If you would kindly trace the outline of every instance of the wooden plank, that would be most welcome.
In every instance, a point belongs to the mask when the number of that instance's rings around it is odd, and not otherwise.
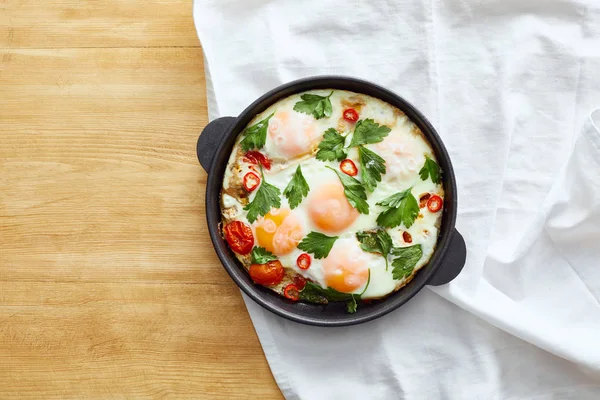
[[[195,141],[208,120],[201,48],[69,49],[0,49],[0,304],[0,398],[281,398],[238,291],[219,263],[209,239],[204,214],[205,173],[195,159]]]
[[[193,23],[192,14],[193,0],[147,0],[142,2],[135,0],[55,0],[51,1],[37,0],[1,0],[0,5],[0,48],[54,48],[77,47],[114,47],[199,46]]]
[[[236,289],[213,285],[161,284],[133,284],[42,283],[26,282],[14,283],[0,282],[0,398],[208,398],[213,399],[252,398],[271,399],[280,398],[273,385],[266,385],[267,379],[272,379],[244,305]]]

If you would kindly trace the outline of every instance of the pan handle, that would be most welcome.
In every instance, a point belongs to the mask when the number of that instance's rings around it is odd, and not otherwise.
[[[461,234],[454,228],[450,241],[450,245],[448,251],[441,267],[429,281],[427,285],[440,286],[448,283],[457,277],[464,267],[466,259],[466,247],[465,242]]]
[[[212,161],[216,153],[217,148],[227,130],[232,126],[236,119],[233,117],[221,117],[210,122],[203,130],[197,142],[197,156],[201,165],[208,174],[210,172]]]

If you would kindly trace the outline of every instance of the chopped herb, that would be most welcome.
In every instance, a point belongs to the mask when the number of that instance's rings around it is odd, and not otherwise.
[[[332,106],[330,98],[333,93],[333,91],[326,97],[322,96],[313,94],[304,94],[300,97],[302,101],[297,102],[294,106],[295,111],[311,115],[317,120],[326,117],[330,117],[332,113]]]
[[[251,126],[246,128],[242,133],[244,137],[240,143],[243,151],[246,152],[250,150],[255,149],[259,150],[264,146],[266,142],[268,123],[270,119],[274,114],[271,114],[266,118]]]
[[[299,299],[312,303],[323,304],[328,304],[329,301],[346,301],[347,310],[350,314],[356,312],[358,303],[357,302],[365,292],[370,283],[370,268],[369,271],[369,277],[366,285],[361,294],[344,293],[330,287],[324,288],[312,282],[308,281],[303,289],[299,293]]]
[[[277,260],[277,257],[263,247],[255,247],[252,249],[251,256],[251,262],[254,264],[265,264],[271,261]]]
[[[406,228],[409,228],[413,224],[419,213],[419,205],[410,188],[402,192],[397,193],[377,203],[379,205],[388,208],[380,214],[377,219],[378,225],[383,227],[392,228],[397,226],[403,223]]]
[[[377,185],[381,180],[381,175],[386,173],[386,167],[384,159],[374,152],[361,145],[358,148],[360,163],[361,167],[362,179],[367,189],[371,192],[373,192]]]
[[[367,197],[365,189],[361,182],[356,179],[334,169],[330,167],[326,167],[333,171],[337,174],[344,188],[344,193],[349,203],[361,213],[364,214],[369,214],[369,206],[366,201]]]
[[[257,217],[266,215],[272,207],[279,208],[281,204],[280,196],[281,192],[278,188],[266,182],[261,169],[262,182],[253,200],[243,208],[248,211],[247,218],[250,223],[256,221]]]
[[[425,162],[423,167],[419,172],[421,180],[425,181],[429,177],[431,177],[432,182],[436,184],[441,183],[441,169],[437,163],[429,157],[425,155]]]
[[[329,128],[324,134],[324,139],[320,142],[316,156],[317,159],[323,161],[341,161],[347,157],[347,153],[344,149],[345,138],[334,128]]]
[[[287,199],[290,207],[292,209],[296,208],[300,203],[304,197],[306,197],[310,189],[302,173],[301,167],[299,164],[291,180],[285,189],[283,193]]]
[[[336,236],[331,237],[318,232],[313,231],[308,234],[297,246],[299,249],[309,253],[312,253],[316,259],[326,258],[338,237]]]
[[[388,135],[391,130],[389,127],[377,124],[373,119],[367,119],[363,120],[359,120],[356,124],[352,140],[349,147],[352,147],[364,144],[371,144],[380,142]]]
[[[364,231],[356,233],[357,240],[361,243],[361,249],[367,252],[376,253],[381,255],[384,257],[386,265],[386,272],[388,269],[388,257],[393,247],[392,237],[383,229],[380,228],[372,231]]]
[[[423,255],[422,249],[420,244],[411,246],[393,249],[392,253],[398,257],[393,260],[392,263],[393,268],[392,273],[394,279],[398,280],[409,277],[413,272],[414,268]]]

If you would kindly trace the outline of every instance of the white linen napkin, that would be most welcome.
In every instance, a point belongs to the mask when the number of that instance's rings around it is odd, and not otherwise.
[[[452,157],[458,182],[459,208],[457,227],[467,241],[468,259],[462,275],[445,287],[426,289],[399,310],[370,323],[348,328],[321,328],[305,326],[274,316],[246,298],[246,303],[277,382],[287,399],[387,398],[426,399],[600,398],[600,112],[589,113],[600,104],[600,2],[593,0],[487,0],[375,1],[369,2],[330,0],[195,0],[195,22],[205,54],[210,117],[239,114],[250,102],[271,88],[291,80],[312,75],[339,74],[364,78],[392,89],[419,107],[437,128]]]

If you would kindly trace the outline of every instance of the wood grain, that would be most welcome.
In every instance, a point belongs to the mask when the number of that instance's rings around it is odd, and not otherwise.
[[[129,398],[242,398],[281,399],[281,394],[275,384],[239,292],[221,266],[210,243],[204,216],[204,195],[206,176],[195,158],[195,141],[207,119],[202,53],[193,26],[190,1],[55,1],[0,0],[0,269],[0,399]]]

